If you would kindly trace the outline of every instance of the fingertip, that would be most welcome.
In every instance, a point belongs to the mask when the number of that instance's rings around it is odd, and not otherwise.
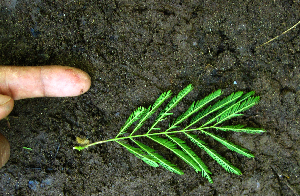
[[[74,89],[78,89],[73,93],[75,93],[74,97],[75,96],[82,94],[88,91],[91,85],[91,79],[89,75],[85,72],[79,69],[70,67],[70,68],[74,70],[74,75],[76,78],[75,77]]]
[[[43,73],[45,89],[45,96],[52,97],[58,97],[77,96],[82,94],[89,90],[89,89],[91,85],[91,79],[89,75],[85,72],[79,69],[71,67],[65,66],[50,66],[48,67],[42,67],[44,68]]]
[[[0,94],[0,119],[2,119],[6,117],[12,110],[14,105],[14,100],[9,96]]]

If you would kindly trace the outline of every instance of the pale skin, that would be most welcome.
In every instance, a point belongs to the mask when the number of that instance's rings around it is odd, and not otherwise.
[[[81,70],[75,68],[64,66],[58,66],[36,66],[32,67],[10,66],[0,66],[0,119],[2,119],[8,115],[12,111],[14,104],[14,100],[39,97],[62,97],[77,96],[83,94],[90,88],[91,82],[89,75]],[[5,142],[0,142],[0,167],[2,167],[1,162],[6,162],[5,155],[8,159],[6,152],[7,148],[5,148]],[[9,146],[7,142],[8,147],[8,154],[9,152]]]

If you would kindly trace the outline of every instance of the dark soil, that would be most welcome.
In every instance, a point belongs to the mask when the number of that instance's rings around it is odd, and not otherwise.
[[[300,67],[300,33],[299,26],[270,43],[259,48],[257,47],[291,27],[300,20],[300,0],[266,1],[254,0],[219,1],[215,0],[199,1],[117,1],[81,0],[56,1],[52,0],[1,0],[0,27],[0,63],[6,65],[29,66],[55,64],[77,67],[89,73],[92,78],[92,87],[85,95],[72,98],[41,98],[16,101],[14,110],[7,119],[0,120],[1,131],[11,143],[11,156],[9,162],[0,171],[0,195],[8,195],[131,195],[295,195],[300,194]],[[164,154],[165,158],[177,163],[186,174],[180,176],[170,172],[161,167],[153,168],[147,165],[116,143],[103,144],[79,152],[72,149],[76,144],[77,136],[93,141],[113,138],[131,113],[139,106],[150,106],[163,91],[171,90],[176,94],[188,84],[193,84],[194,90],[179,106],[186,109],[193,100],[203,98],[215,90],[222,89],[226,95],[239,90],[247,92],[254,90],[261,98],[261,102],[230,123],[264,128],[267,132],[263,134],[255,134],[225,133],[223,137],[252,151],[255,155],[254,159],[246,158],[226,149],[210,139],[205,139],[209,146],[216,150],[244,173],[240,176],[228,173],[212,159],[199,150],[199,155],[212,171],[214,183],[210,184],[206,179],[171,154]],[[174,115],[179,115],[180,109],[174,109]],[[22,147],[32,148],[31,152]]]

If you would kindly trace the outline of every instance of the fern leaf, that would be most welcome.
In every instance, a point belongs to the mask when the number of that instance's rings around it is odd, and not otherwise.
[[[241,102],[247,99],[255,94],[255,93],[256,92],[253,91],[249,92],[245,94],[238,99],[239,102]]]
[[[190,91],[192,91],[193,88],[191,84],[189,85],[181,91],[179,92],[177,96],[173,97],[167,105],[158,115],[155,121],[147,133],[151,133],[149,132],[161,121],[167,116],[170,115],[174,114],[169,112],[169,111],[173,109]]]
[[[189,155],[190,158],[193,158],[193,156],[191,156],[191,152],[192,153],[194,152],[192,151],[191,150],[185,143],[185,142],[174,136],[165,135],[169,138],[169,139],[175,143],[188,155]],[[199,171],[202,171],[200,167],[199,168],[198,164],[194,164],[196,163],[195,160],[196,159],[192,159],[194,160],[194,162],[190,164],[195,170],[198,174]]]
[[[240,108],[240,104],[239,102],[234,104],[230,107],[229,107],[223,111],[218,114],[217,116],[213,117],[215,119],[213,120],[218,122],[215,125],[218,123],[220,123],[231,118],[236,117],[241,115],[243,114],[237,114],[238,112],[239,106]],[[211,122],[213,122],[212,120]]]
[[[162,166],[168,170],[170,171],[181,175],[184,174],[178,167],[162,157],[162,156],[157,153],[155,153],[155,150],[142,143],[138,141],[133,140],[138,146],[146,152],[153,158],[154,158],[156,162],[157,162]]]
[[[238,113],[246,110],[255,105],[259,101],[259,97],[249,97],[254,93],[250,92],[241,97],[237,102],[233,102],[229,104],[225,107],[220,110],[216,115],[212,117],[204,124],[200,127],[208,126],[207,125],[215,121],[217,121],[217,122],[214,126],[220,123],[235,117],[243,115]]]
[[[230,162],[220,155],[213,150],[207,147],[206,143],[203,141],[197,138],[197,136],[192,134],[185,133],[186,136],[190,138],[191,141],[193,142],[202,149],[210,156],[222,166],[226,171],[237,174],[237,175],[241,175],[242,174],[240,170],[232,165],[231,164]]]
[[[236,100],[242,96],[243,92],[239,91],[240,92],[233,93],[222,100],[218,101],[217,103],[212,106],[210,106],[206,109],[204,111],[200,112],[191,120],[190,125],[189,125],[184,129],[186,129],[191,126],[198,122],[205,117],[214,112],[224,107],[232,102],[236,101]],[[206,126],[208,124],[212,122],[208,121],[203,125],[201,126]]]
[[[244,125],[235,125],[233,126],[228,126],[216,127],[212,127],[218,130],[224,131],[228,131],[243,132],[253,134],[257,133],[261,133],[265,132],[265,130],[260,128],[245,127],[244,129]]]
[[[210,176],[211,173],[208,168],[190,147],[181,139],[174,134],[182,134],[203,150],[227,171],[238,175],[242,172],[214,150],[209,148],[206,143],[189,132],[200,132],[211,137],[225,146],[229,149],[248,157],[255,157],[249,151],[219,136],[208,131],[210,129],[214,129],[222,131],[230,131],[250,133],[263,133],[265,130],[257,128],[245,127],[241,125],[219,126],[219,124],[235,117],[242,116],[241,112],[245,111],[259,102],[259,97],[254,97],[254,91],[244,94],[241,92],[236,92],[217,102],[204,108],[207,105],[222,94],[221,90],[212,93],[201,100],[192,103],[190,107],[182,114],[177,117],[169,127],[165,130],[157,126],[159,122],[166,120],[168,116],[172,115],[171,110],[193,89],[192,85],[189,85],[169,101],[165,108],[161,110],[148,130],[138,135],[136,132],[140,130],[145,123],[171,95],[171,91],[166,92],[161,94],[154,104],[146,109],[144,107],[140,107],[133,112],[122,127],[115,138],[99,141],[82,146],[76,146],[72,149],[82,150],[91,146],[108,142],[116,142],[123,146],[131,153],[142,160],[149,165],[155,167],[161,166],[174,173],[182,175],[183,173],[177,166],[164,158],[153,149],[146,145],[136,140],[142,137],[150,139],[165,148],[169,150],[193,168],[197,172],[201,172],[202,176],[206,178],[211,183],[213,182]],[[132,124],[139,120],[132,132],[129,134],[124,134]],[[182,123],[195,114],[188,125],[180,129]],[[202,125],[195,127],[194,125],[204,118],[207,119]],[[134,147],[125,142],[125,140],[130,140],[135,143],[137,147]],[[166,138],[160,137],[164,135]]]
[[[181,140],[182,139],[176,137],[172,135],[166,135],[167,137],[175,143],[188,155],[192,158],[197,165],[193,165],[192,167],[196,170],[197,174],[199,170],[200,171],[201,171],[203,177],[207,178],[210,183],[214,183],[213,182],[209,174],[211,174],[211,173],[208,168],[198,156],[192,151],[190,147],[188,147],[185,143],[185,141]]]
[[[218,122],[214,124],[214,126],[232,118],[243,115],[241,114],[237,114],[244,111],[250,108],[259,102],[259,97],[251,97],[246,100],[241,102],[241,101],[238,102],[234,104],[218,114],[218,115],[213,118],[214,119],[209,122],[217,121]]]
[[[145,109],[144,107],[140,107],[134,111],[129,117],[123,126],[120,130],[120,131],[116,137],[116,138],[121,135],[125,133],[128,128],[136,121],[140,118],[141,114],[142,116]]]
[[[193,102],[191,106],[187,109],[185,113],[178,117],[173,123],[166,131],[168,131],[172,129],[174,129],[178,127],[177,125],[184,121],[187,118],[195,112],[193,112],[195,107],[195,102]]]
[[[249,150],[243,148],[237,145],[232,143],[233,142],[230,142],[219,136],[217,136],[212,133],[202,130],[201,131],[201,132],[213,138],[225,146],[229,149],[245,156],[250,158],[254,158],[254,155],[249,152]]]
[[[197,112],[207,104],[213,100],[218,97],[222,94],[222,91],[220,90],[218,90],[214,92],[207,96],[203,99],[196,102],[196,105],[194,101],[192,104],[185,113],[178,117],[169,129],[165,131],[168,131],[177,127],[177,125],[181,123],[185,120],[192,115]]]
[[[171,91],[167,91],[169,92],[162,93],[158,99],[156,100],[154,104],[144,111],[143,115],[140,117],[140,121],[139,122],[136,126],[135,128],[130,135],[133,135],[137,130],[141,128],[141,127],[149,117],[151,117],[157,110],[163,102],[171,96]]]
[[[127,149],[128,151],[144,161],[146,163],[153,167],[158,167],[159,165],[155,162],[158,162],[154,158],[148,155],[145,155],[145,152],[138,148],[133,147],[128,144],[118,141],[116,142],[118,143]]]
[[[163,146],[171,151],[188,164],[192,167],[197,171],[201,171],[201,170],[198,165],[189,155],[182,151],[176,148],[176,143],[173,142],[167,139],[159,137],[160,136],[148,136],[149,138]]]

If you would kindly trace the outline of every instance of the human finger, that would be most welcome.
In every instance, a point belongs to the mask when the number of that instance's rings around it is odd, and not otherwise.
[[[52,66],[29,66],[25,67],[17,66],[0,66],[0,94],[10,95],[14,100],[37,97],[56,97],[77,96],[86,92],[90,88],[91,82],[89,75],[83,71],[79,69],[71,67],[54,65]]]
[[[5,165],[9,158],[10,154],[10,146],[8,141],[0,132],[0,168]]]
[[[14,100],[9,96],[0,94],[0,120],[7,116],[12,110],[14,105]]]
[[[4,118],[5,117],[12,111],[14,104],[14,100],[9,96],[0,94],[0,119]],[[0,132],[0,168],[4,166],[8,160],[10,155],[10,146],[8,141]]]

